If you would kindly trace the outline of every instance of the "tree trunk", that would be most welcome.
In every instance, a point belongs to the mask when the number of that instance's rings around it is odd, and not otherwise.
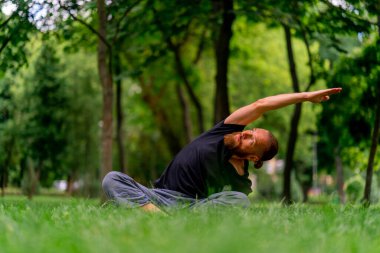
[[[284,204],[289,204],[292,202],[291,189],[291,177],[293,165],[293,159],[297,140],[298,134],[298,125],[300,120],[302,108],[302,104],[298,103],[300,104],[296,104],[293,113],[291,120],[290,132],[289,135],[287,145],[286,158],[284,171],[283,194],[283,198]]]
[[[212,2],[214,10],[217,14],[222,12],[222,24],[219,29],[215,29],[216,36],[215,45],[216,69],[216,75],[215,79],[216,83],[216,89],[214,101],[214,124],[226,118],[230,113],[229,109],[228,86],[228,63],[230,51],[230,41],[233,34],[232,29],[232,25],[235,18],[235,14],[233,12],[233,0],[213,0]]]
[[[42,167],[42,162],[39,162],[37,168],[34,168],[33,164],[31,160],[29,160],[28,167],[28,178],[27,195],[27,196],[30,201],[37,192],[37,190],[39,182],[40,175],[40,171]]]
[[[198,123],[199,133],[203,133],[204,131],[204,125],[203,112],[201,104],[199,100],[193,90],[187,77],[180,53],[179,48],[173,45],[171,47],[175,55],[176,68],[178,73],[184,82],[187,92],[196,109],[197,115],[197,119]]]
[[[168,125],[169,117],[166,110],[162,110],[158,104],[160,97],[152,94],[152,83],[146,84],[143,77],[139,77],[140,85],[142,89],[142,98],[147,105],[148,105],[152,112],[156,123],[160,131],[167,143],[171,154],[173,157],[180,151],[182,147],[180,139],[175,135],[175,131]]]
[[[6,157],[4,163],[2,167],[0,178],[1,194],[2,197],[6,196],[5,195],[5,189],[7,185],[8,177],[9,166],[10,166],[12,156],[15,139],[12,137],[11,138],[7,144],[7,152]]]
[[[73,173],[71,171],[67,177],[66,183],[67,181],[66,189],[66,193],[67,195],[72,196],[73,191],[74,181]]]
[[[366,173],[366,179],[364,193],[363,201],[365,206],[369,206],[370,203],[371,191],[372,182],[373,170],[374,161],[376,153],[378,141],[379,140],[380,118],[380,84],[378,84],[377,91],[378,89],[377,96],[377,102],[376,111],[375,122],[372,137],[371,143],[370,154],[368,159],[368,163]]]
[[[302,201],[303,203],[307,203],[308,201],[308,192],[310,188],[309,184],[302,179],[302,173],[304,171],[300,171],[295,168],[295,176],[296,180],[298,183],[301,189],[302,195]]]
[[[287,149],[285,165],[284,171],[283,194],[283,198],[284,204],[289,204],[292,202],[291,189],[291,174],[293,166],[293,160],[296,143],[298,135],[298,127],[301,115],[302,109],[302,105],[303,104],[299,103],[295,105],[291,121],[290,132],[287,145]],[[290,74],[291,75],[293,90],[295,93],[300,91],[298,79],[296,71],[296,66],[293,53],[291,35],[290,28],[284,24],[283,27],[284,27],[288,58]]]
[[[380,121],[380,83],[378,83],[377,86],[377,95],[376,93],[377,98],[376,111],[375,122],[372,137],[371,143],[370,154],[368,160],[368,164],[366,172],[366,180],[364,192],[363,202],[365,206],[369,206],[370,204],[371,190],[372,183],[373,169],[374,161],[376,153],[378,141],[379,141]],[[380,14],[377,18],[378,33],[377,46],[378,50],[380,47]]]
[[[100,172],[101,179],[109,172],[112,170],[112,124],[113,118],[112,114],[113,102],[113,92],[112,79],[110,67],[109,57],[111,53],[105,41],[106,35],[106,26],[107,22],[106,15],[106,9],[104,0],[97,0],[97,5],[99,21],[99,29],[98,31],[100,36],[98,39],[98,68],[100,80],[101,80],[103,97],[103,114],[102,118],[101,157],[101,174]]]
[[[115,64],[116,86],[116,138],[117,142],[118,152],[119,172],[120,171],[124,173],[126,172],[125,163],[125,156],[124,144],[123,139],[124,141],[123,126],[123,119],[122,98],[122,91],[121,70],[121,66],[120,57],[118,54],[115,58]]]
[[[6,188],[5,181],[7,180],[5,180],[7,172],[7,170],[6,166],[2,166],[0,173],[1,172],[0,178],[1,190],[1,197],[4,197],[5,195],[5,186]]]
[[[194,105],[196,110],[197,117],[197,121],[199,133],[204,133],[204,125],[203,110],[200,101],[191,87],[190,82],[187,76],[183,62],[180,50],[182,45],[184,44],[185,40],[181,42],[173,42],[172,37],[166,37],[166,43],[169,49],[174,53],[175,59],[175,68],[178,74],[183,81],[187,92],[189,96],[191,101]],[[160,20],[155,10],[153,9],[155,13],[156,17],[156,22],[162,31],[163,35],[165,35],[165,33]],[[192,136],[191,132],[188,133],[188,135]],[[198,48],[198,51],[202,49]],[[177,93],[179,91],[177,87]]]
[[[182,120],[185,131],[186,138],[186,142],[189,143],[191,142],[192,138],[192,127],[190,115],[190,109],[187,101],[184,95],[180,84],[177,84],[176,87],[177,94],[179,99],[182,111]]]
[[[336,172],[337,190],[338,192],[339,200],[341,204],[345,204],[346,200],[344,189],[344,174],[342,161],[340,155],[340,147],[339,149],[338,147],[334,149],[335,160]]]

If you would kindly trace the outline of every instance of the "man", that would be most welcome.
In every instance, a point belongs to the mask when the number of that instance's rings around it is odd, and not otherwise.
[[[131,207],[138,206],[147,211],[159,211],[168,207],[176,206],[181,207],[194,207],[208,205],[220,205],[249,206],[247,195],[251,192],[251,183],[248,177],[248,161],[253,161],[255,168],[260,168],[264,161],[269,160],[275,156],[278,150],[278,144],[276,139],[268,130],[256,128],[243,131],[245,126],[253,122],[266,112],[290,105],[307,101],[315,103],[319,103],[328,100],[330,95],[341,92],[341,88],[333,88],[318,91],[276,95],[260,99],[235,111],[224,120],[194,140],[180,151],[168,166],[159,179],[155,181],[154,188],[150,189],[139,184],[128,176],[119,172],[111,172],[103,179],[103,188],[107,196],[118,203]]]

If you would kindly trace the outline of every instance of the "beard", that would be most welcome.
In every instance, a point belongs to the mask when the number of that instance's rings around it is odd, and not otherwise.
[[[236,141],[236,136],[242,133],[240,132],[233,132],[235,133],[227,134],[224,137],[224,143],[225,147],[229,149],[232,153],[232,154],[242,158],[246,157],[246,156],[250,154],[240,149],[239,144],[240,143]]]
[[[236,148],[239,144],[236,140],[236,136],[240,134],[239,132],[234,132],[236,133],[226,134],[224,137],[224,144],[228,149],[232,150]]]

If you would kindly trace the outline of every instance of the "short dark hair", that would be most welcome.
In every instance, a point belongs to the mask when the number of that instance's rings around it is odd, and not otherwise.
[[[263,164],[263,161],[267,161],[273,158],[278,152],[278,142],[277,140],[272,133],[268,131],[268,134],[269,144],[263,153],[263,154],[260,160],[256,162],[255,161],[254,167],[257,169],[261,168]]]
[[[278,142],[277,140],[272,133],[268,131],[269,140],[269,144],[267,148],[264,152],[261,159],[262,161],[266,161],[272,159],[278,152]]]

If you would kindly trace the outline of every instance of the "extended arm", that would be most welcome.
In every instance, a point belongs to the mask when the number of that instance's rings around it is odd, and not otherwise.
[[[319,103],[328,100],[330,95],[338,93],[343,89],[341,88],[330,88],[332,89],[327,89],[310,92],[293,93],[287,94],[282,94],[268,97],[260,99],[246,106],[240,108],[234,112],[224,120],[226,124],[233,124],[246,125],[256,120],[263,114],[268,111],[278,109],[290,105],[307,101],[315,103]]]

